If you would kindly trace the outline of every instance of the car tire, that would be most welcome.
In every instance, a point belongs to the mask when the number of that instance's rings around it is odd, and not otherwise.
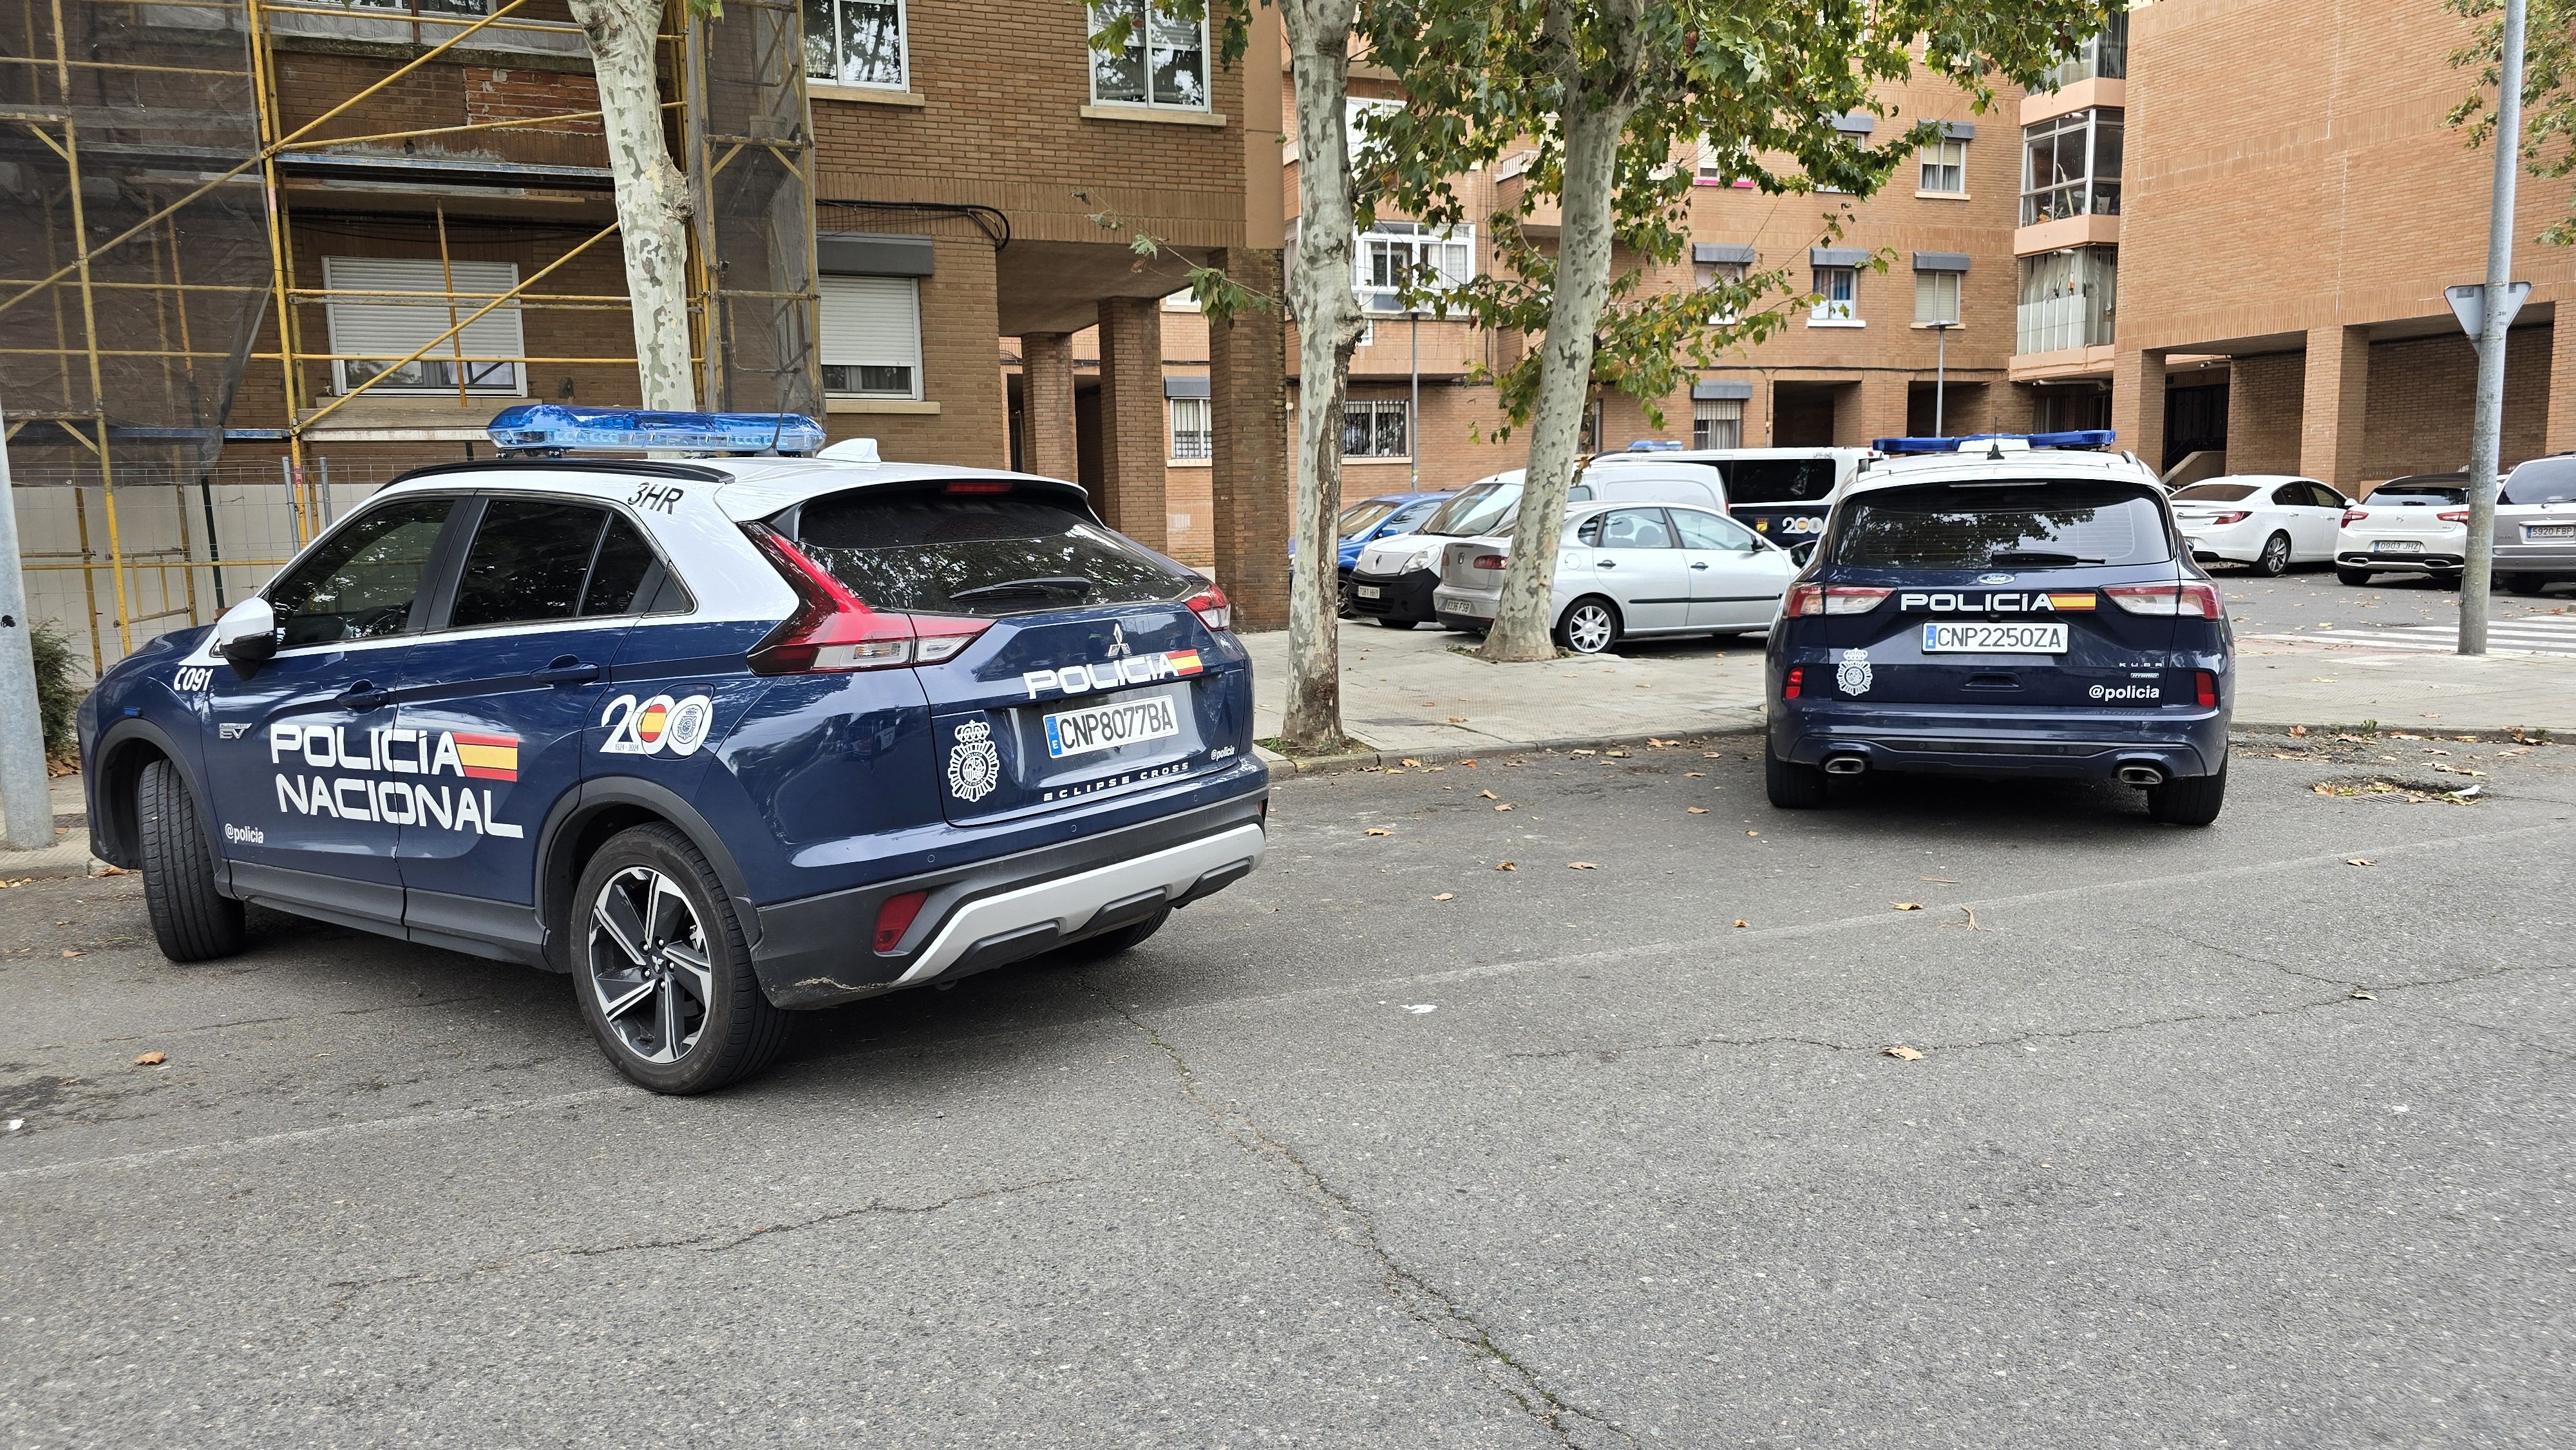
[[[787,1038],[788,1016],[763,995],[733,903],[706,858],[684,834],[666,824],[633,827],[610,839],[586,864],[571,900],[565,927],[577,999],[605,1056],[629,1079],[656,1093],[687,1095],[712,1091],[761,1072],[775,1059]]]
[[[1601,596],[1586,596],[1569,606],[1559,620],[1554,632],[1557,644],[1575,655],[1591,656],[1605,653],[1617,644],[1622,631],[1617,606]]]
[[[159,949],[167,959],[184,964],[238,954],[247,942],[245,910],[242,902],[223,895],[216,885],[216,858],[192,793],[175,765],[163,758],[146,763],[138,781],[135,817],[148,916]]]
[[[2360,586],[2368,584],[2372,577],[2373,571],[2366,568],[2357,568],[2338,565],[2335,570],[2336,578],[2340,584],[2348,586]]]
[[[2268,538],[2250,566],[2255,573],[2263,577],[2276,578],[2288,573],[2292,556],[2292,543],[2287,533],[2277,532]]]
[[[1805,765],[1780,758],[1766,740],[1764,777],[1768,800],[1775,808],[1793,810],[1819,809],[1827,804],[1827,777],[1821,766]]]
[[[1154,935],[1170,917],[1170,908],[1166,906],[1145,920],[1079,940],[1059,948],[1050,954],[1051,959],[1064,965],[1078,965],[1102,961],[1122,954]]]
[[[1355,585],[1348,573],[1343,573],[1337,579],[1337,617],[1347,619],[1357,617],[1354,592]]]
[[[1420,621],[1387,617],[1380,617],[1375,621],[1380,627],[1401,631],[1413,630]]]
[[[2224,761],[2215,774],[2201,777],[2172,778],[2145,790],[2149,815],[2157,822],[2190,827],[2203,827],[2212,823],[2221,812],[2227,783],[2227,765]]]
[[[2536,596],[2544,593],[2548,581],[2544,576],[2521,573],[2499,573],[2494,576],[2494,583],[2508,593],[2525,596]]]

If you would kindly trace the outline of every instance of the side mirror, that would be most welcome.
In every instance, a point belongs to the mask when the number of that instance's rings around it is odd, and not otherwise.
[[[265,598],[253,597],[235,606],[220,617],[214,628],[212,642],[215,652],[223,656],[241,678],[249,678],[261,664],[273,657],[277,649],[277,630],[274,610]]]

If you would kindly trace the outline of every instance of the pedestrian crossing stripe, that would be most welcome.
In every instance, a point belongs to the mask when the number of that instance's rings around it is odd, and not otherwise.
[[[2456,624],[2419,624],[2309,632],[2263,632],[2237,635],[2239,643],[2289,645],[2296,647],[2417,653],[2454,653],[2458,647]],[[2549,616],[2517,616],[2489,621],[2490,654],[2576,657],[2576,617]]]

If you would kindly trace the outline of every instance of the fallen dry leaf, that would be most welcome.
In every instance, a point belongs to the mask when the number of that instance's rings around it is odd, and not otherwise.
[[[2367,858],[2353,857],[2355,858],[2346,858],[2346,864],[2358,867],[2368,867],[2375,866],[2375,861]]]
[[[1667,748],[1679,745],[1681,742],[1677,740],[1668,740],[1649,737],[1646,743],[1652,748]]]
[[[2351,1000],[2378,1001],[2374,995],[2356,986],[2351,993]]]
[[[1479,761],[1474,758],[1467,758],[1458,763],[1463,767],[1470,768],[1474,768],[1479,765]]]
[[[1965,928],[1973,931],[1982,929],[1973,908],[1964,905],[1959,908],[1966,914]]]
[[[1492,800],[1500,798],[1495,793],[1489,790],[1479,791],[1479,798]]]
[[[1608,758],[1629,758],[1630,752],[1623,750],[1610,750],[1605,753]]]
[[[1579,748],[1569,752],[1576,756],[1589,756],[1597,753],[1595,750],[1587,748]]]
[[[1451,723],[1460,724],[1467,723],[1468,717],[1463,717],[1451,716],[1447,718],[1447,723]]]
[[[151,1051],[142,1054],[135,1058],[133,1065],[142,1066],[156,1066],[163,1065],[166,1061],[166,1053],[159,1051]]]
[[[1403,758],[1400,763],[1403,767],[1419,767],[1423,764],[1419,759],[1411,758]]]
[[[1598,870],[1597,864],[1586,861],[1574,861],[1568,863],[1568,869],[1577,870]]]
[[[1406,773],[1401,768],[1387,768],[1381,773],[1388,774],[1399,774]]]
[[[1387,836],[1391,835],[1391,830],[1380,828],[1370,828],[1364,832],[1368,836]]]
[[[1454,899],[1454,893],[1443,892],[1435,895],[1432,899],[1436,901],[1448,901]]]
[[[94,874],[100,877],[119,876],[134,874],[126,868],[112,865],[100,864],[94,870]]]
[[[1504,812],[1513,810],[1514,806],[1509,803],[1502,803],[1494,806],[1493,809],[1497,812]]]
[[[1506,860],[1499,863],[1494,868],[1498,871],[1506,871],[1517,872],[1517,866],[1515,862]]]
[[[1908,901],[1891,903],[1892,909],[1900,912],[1913,911],[1919,911],[1923,909],[1921,903]]]
[[[62,951],[61,956],[66,959],[80,957],[83,953],[76,949],[66,949]]]
[[[1685,771],[1685,778],[1704,778],[1705,773],[1698,771]]]
[[[1708,813],[1707,808],[1694,806],[1687,808],[1688,813],[1695,814],[1704,814]]]
[[[1758,837],[1760,833],[1758,830],[1748,830],[1747,833],[1748,837]]]
[[[1919,1050],[1903,1044],[1898,1044],[1883,1049],[1881,1054],[1907,1061],[1920,1060],[1926,1055]]]
[[[2305,737],[2309,732],[2307,727],[2303,725],[2292,725],[2287,732],[2291,737]]]
[[[1749,928],[1749,922],[1745,919],[1739,918],[1734,921],[1733,926],[1738,929]]]

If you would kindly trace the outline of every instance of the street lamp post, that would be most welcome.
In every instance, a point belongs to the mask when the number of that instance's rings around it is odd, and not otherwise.
[[[1946,332],[1959,324],[1954,319],[1927,324],[1936,332],[1936,380],[1934,437],[1945,436],[1946,346]]]
[[[1408,307],[1411,356],[1411,389],[1408,418],[1409,491],[1420,492],[1419,427],[1420,372],[1419,367],[1419,309]]]

